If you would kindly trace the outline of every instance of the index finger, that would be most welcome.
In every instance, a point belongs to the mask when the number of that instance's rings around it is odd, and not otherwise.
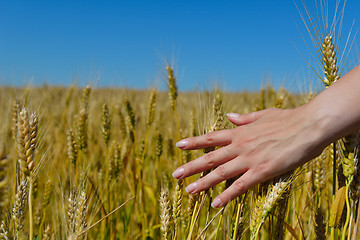
[[[177,147],[184,150],[190,150],[201,149],[211,147],[219,146],[223,146],[227,145],[231,143],[231,133],[232,129],[227,129],[229,130],[224,130],[213,132],[208,133],[200,136],[189,138],[184,139],[176,143],[176,147]]]

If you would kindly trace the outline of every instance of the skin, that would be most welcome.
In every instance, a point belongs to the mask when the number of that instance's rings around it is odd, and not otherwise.
[[[360,123],[360,66],[358,66],[318,95],[314,99],[300,107],[292,109],[278,109],[274,108],[242,115],[234,113],[228,114],[228,120],[238,126],[233,129],[218,131],[191,138],[183,139],[175,145],[184,150],[191,150],[217,146],[224,146],[181,166],[173,172],[173,178],[182,179],[207,170],[214,168],[210,173],[187,186],[186,191],[193,194],[207,189],[214,186],[227,179],[241,175],[233,184],[213,200],[212,207],[221,207],[255,185],[280,175],[294,169],[319,155],[330,143],[359,129]]]

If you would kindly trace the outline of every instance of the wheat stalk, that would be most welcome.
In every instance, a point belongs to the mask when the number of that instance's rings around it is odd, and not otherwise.
[[[160,198],[159,200],[161,213],[160,214],[161,226],[160,228],[163,233],[164,239],[166,240],[170,238],[170,234],[171,228],[170,224],[171,220],[171,208],[170,201],[168,195],[168,191],[164,188],[162,188],[161,191]]]
[[[12,107],[12,122],[13,120],[12,129],[12,134],[13,140],[15,140],[17,139],[18,127],[18,117],[20,109],[20,104],[18,100],[16,99],[14,99]]]
[[[251,228],[252,235],[251,239],[253,239],[257,236],[260,229],[266,219],[275,209],[280,200],[283,199],[288,192],[289,188],[291,184],[292,180],[287,180],[289,181],[281,181],[276,183],[269,189],[267,194],[265,197],[261,198],[257,201],[257,210],[255,211],[254,218],[254,223]]]
[[[38,117],[33,112],[30,117],[28,112],[24,107],[19,114],[18,127],[18,149],[20,169],[22,174],[23,179],[27,178],[29,181],[29,196],[28,200],[29,206],[29,217],[30,231],[29,235],[31,240],[33,237],[33,225],[32,198],[34,178],[35,162],[34,158],[35,158],[34,154],[37,142],[37,133]]]
[[[86,229],[87,225],[87,199],[86,194],[83,190],[82,192],[81,190],[80,195],[77,200],[75,216],[75,231],[77,235],[81,233],[82,233],[82,231]],[[86,237],[83,235],[79,238],[83,239]]]
[[[126,124],[120,107],[117,107],[117,111],[119,119],[119,126],[122,136],[122,137],[124,140],[127,135],[126,128]]]
[[[176,77],[175,79],[173,68],[172,68],[168,65],[167,64],[166,69],[168,73],[168,78],[167,76],[168,82],[169,94],[170,106],[173,112],[176,112],[177,99],[178,95],[178,89],[176,83]]]
[[[333,38],[329,33],[324,39],[322,46],[322,50],[323,58],[322,57],[323,62],[324,72],[325,76],[323,80],[324,85],[327,87],[338,80],[339,79],[337,63],[337,59],[336,55],[335,46],[333,42]]]
[[[103,139],[105,143],[105,144],[107,147],[110,139],[111,133],[111,121],[109,109],[107,105],[108,104],[104,104],[102,108],[102,129],[101,127]]]
[[[8,240],[10,239],[10,235],[8,226],[5,220],[2,220],[0,226],[0,238],[3,240]]]
[[[25,205],[27,198],[28,194],[27,189],[28,182],[27,179],[24,179],[17,188],[17,192],[16,193],[14,206],[12,212],[12,218],[14,222],[16,237],[19,238],[20,234],[24,227],[25,209]]]
[[[34,170],[35,166],[34,157],[34,152],[36,144],[37,128],[37,124],[38,120],[36,115],[32,114],[30,118],[28,112],[24,107],[19,114],[18,131],[18,149],[20,169],[24,177],[29,177]]]
[[[42,204],[44,210],[48,205],[50,201],[51,195],[53,190],[52,188],[53,186],[51,180],[48,180],[45,185],[45,192],[43,197],[43,201]]]
[[[160,131],[157,131],[155,142],[155,154],[158,160],[161,156],[163,151],[163,137]]]
[[[128,99],[126,98],[124,98],[124,103],[126,111],[126,120],[125,120],[127,128],[127,131],[130,136],[130,138],[134,143],[136,139],[135,136],[135,117],[133,109]]]
[[[87,124],[88,116],[87,112],[85,108],[82,108],[80,111],[77,121],[76,133],[77,143],[78,149],[83,152],[86,152],[87,150],[88,145],[87,138],[88,138],[87,133]]]
[[[68,149],[67,154],[68,152],[68,157],[75,171],[76,171],[76,164],[78,152],[78,149],[76,141],[74,135],[73,130],[70,128],[67,133],[67,143]]]
[[[175,225],[175,236],[179,236],[178,235],[179,229],[180,223],[179,225],[181,210],[183,195],[183,180],[181,179],[179,180],[178,180],[176,185],[174,197],[173,202],[173,218]],[[173,237],[175,238],[177,237]]]
[[[113,142],[111,147],[110,152],[108,159],[108,165],[109,179],[109,183],[112,179],[116,179],[119,173],[119,165],[118,167],[120,155],[119,149],[116,143],[114,142]]]
[[[324,222],[324,215],[320,208],[316,208],[315,215],[315,232],[316,240],[325,240],[326,238],[326,225]]]
[[[45,240],[51,240],[52,238],[52,232],[50,226],[51,225],[47,225],[44,232],[43,237],[42,239]]]
[[[90,93],[91,91],[89,86],[86,86],[86,87],[83,91],[81,102],[80,112],[77,121],[76,130],[76,134],[78,149],[83,152],[87,153],[88,141],[88,135],[87,131],[88,121],[88,111],[89,99]]]
[[[157,91],[154,89],[152,89],[150,95],[149,108],[147,120],[146,126],[147,124],[147,128],[150,128],[154,120],[155,111],[157,98]]]
[[[66,211],[67,215],[67,223],[68,235],[70,236],[73,234],[75,234],[75,220],[76,206],[77,202],[76,201],[76,197],[74,194],[70,193],[68,200],[67,209]]]

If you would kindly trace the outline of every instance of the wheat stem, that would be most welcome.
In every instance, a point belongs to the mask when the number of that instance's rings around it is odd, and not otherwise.
[[[129,199],[119,206],[117,207],[109,213],[93,224],[89,227],[78,234],[77,237],[80,237],[81,236],[90,230],[98,224],[113,214],[126,204],[130,201],[136,197],[134,196],[130,198]]]
[[[340,239],[345,240],[346,236],[347,228],[349,224],[350,219],[351,209],[349,199],[349,188],[352,180],[352,176],[349,176],[351,177],[347,180],[346,189],[346,203],[347,211],[346,220],[343,228],[342,237],[342,238]]]
[[[240,212],[242,203],[239,201],[237,204],[237,209],[235,221],[235,225],[233,233],[233,240],[236,240],[237,239],[238,225],[239,225],[238,222],[239,224]]]
[[[29,209],[29,228],[30,226],[29,233],[29,240],[32,240],[33,238],[33,216],[32,199],[33,182],[33,180],[31,177],[29,180],[29,195],[28,199]]]

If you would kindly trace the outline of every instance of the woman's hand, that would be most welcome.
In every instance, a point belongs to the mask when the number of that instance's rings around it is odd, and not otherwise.
[[[190,150],[218,146],[222,147],[185,164],[174,171],[173,178],[182,179],[201,172],[214,168],[210,173],[187,186],[186,191],[190,193],[196,193],[214,186],[227,179],[241,175],[232,185],[215,198],[212,204],[213,207],[221,207],[253,186],[259,183],[275,177],[292,170],[320,154],[322,150],[328,143],[322,139],[324,129],[320,121],[313,117],[313,112],[304,106],[298,108],[282,110],[274,108],[242,115],[232,113],[228,114],[228,119],[239,127],[232,129],[208,133],[201,136],[181,140],[175,145],[184,150]]]

